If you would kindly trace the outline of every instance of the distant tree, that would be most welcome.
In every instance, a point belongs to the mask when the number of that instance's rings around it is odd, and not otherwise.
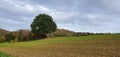
[[[31,25],[31,29],[32,33],[36,34],[34,35],[38,37],[35,37],[39,39],[40,38],[45,38],[46,37],[51,33],[55,31],[56,31],[57,27],[55,22],[54,22],[52,17],[46,14],[39,14],[38,17],[37,15]]]
[[[18,41],[22,41],[23,37],[23,35],[22,30],[18,30],[17,33],[18,31]]]
[[[6,41],[10,42],[10,41],[15,39],[15,36],[10,33],[5,35]]]

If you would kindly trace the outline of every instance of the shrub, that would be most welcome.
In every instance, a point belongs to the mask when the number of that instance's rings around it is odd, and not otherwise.
[[[6,41],[11,42],[9,41],[15,40],[15,36],[10,33],[5,35]]]
[[[25,41],[32,40],[32,32],[29,30],[23,29],[18,30],[13,32],[10,32],[16,37],[15,40],[16,41]]]
[[[26,41],[31,40],[32,36],[32,33],[28,30],[19,30],[18,33],[18,41]]]
[[[5,53],[1,52],[0,52],[0,57],[14,57]]]
[[[6,40],[4,36],[0,36],[0,43],[2,42],[6,42],[4,41]]]

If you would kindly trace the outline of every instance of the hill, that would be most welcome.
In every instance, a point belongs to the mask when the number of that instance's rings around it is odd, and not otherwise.
[[[4,29],[1,29],[0,27],[0,36],[2,36],[8,33],[9,33],[9,31]]]
[[[75,36],[76,34],[76,32],[64,29],[58,29],[52,34],[57,37],[70,36]]]
[[[10,54],[17,57],[120,57],[120,34],[114,34],[112,35],[97,35],[76,37],[58,37],[40,40],[32,41],[25,42],[9,43],[0,43],[0,51],[3,52]]]

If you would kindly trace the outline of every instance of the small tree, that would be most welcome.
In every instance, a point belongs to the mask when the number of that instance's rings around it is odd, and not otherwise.
[[[15,36],[10,33],[5,35],[6,41],[10,42],[10,41],[15,39]]]
[[[36,38],[40,39],[38,38],[43,38],[47,37],[47,34],[48,36],[50,32],[51,33],[55,31],[56,31],[57,27],[55,22],[53,21],[52,17],[46,14],[39,14],[38,17],[37,15],[31,25],[31,30],[35,35]],[[36,36],[37,36],[38,37],[36,37]]]

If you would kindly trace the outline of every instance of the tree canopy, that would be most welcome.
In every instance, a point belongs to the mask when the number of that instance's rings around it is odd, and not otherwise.
[[[56,31],[57,27],[56,23],[54,22],[52,17],[46,14],[40,14],[36,16],[31,25],[31,29],[32,33],[34,33],[36,37],[37,35],[37,38],[43,38],[47,37],[48,34],[53,32]]]

